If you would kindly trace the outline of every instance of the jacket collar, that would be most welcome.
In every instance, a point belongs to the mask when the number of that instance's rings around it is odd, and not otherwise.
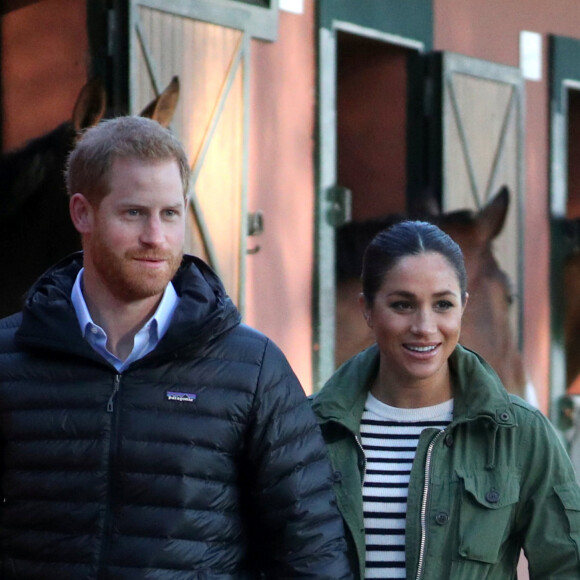
[[[485,418],[500,426],[511,427],[516,425],[515,417],[509,395],[491,367],[476,353],[458,345],[450,357],[449,362],[454,384],[454,415],[453,424]],[[375,344],[348,361],[337,370],[318,394],[313,397],[313,408],[321,423],[338,422],[357,435],[369,387],[379,368],[379,348]]]
[[[209,341],[239,324],[240,314],[226,293],[222,283],[210,267],[196,257],[185,255],[172,283],[180,299],[168,330],[153,353],[147,356],[165,355],[178,356],[182,350],[198,349]],[[103,362],[102,358],[83,340],[71,297],[72,287],[83,262],[83,254],[79,252],[64,259],[40,277],[28,293],[22,315],[22,322],[16,333],[16,340],[25,347],[49,349],[58,352],[76,354]]]

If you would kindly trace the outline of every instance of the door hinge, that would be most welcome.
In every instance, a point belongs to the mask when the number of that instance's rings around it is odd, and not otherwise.
[[[258,210],[255,212],[249,212],[247,216],[247,236],[257,236],[262,234],[264,230],[264,216],[262,210]],[[260,246],[258,245],[253,248],[247,248],[247,254],[256,254],[260,250]]]
[[[327,215],[328,223],[335,227],[339,227],[352,219],[352,193],[350,189],[337,185],[328,189],[327,199],[329,203],[329,207]]]

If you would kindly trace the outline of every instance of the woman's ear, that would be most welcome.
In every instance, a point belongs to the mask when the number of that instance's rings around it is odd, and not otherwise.
[[[359,293],[359,305],[368,327],[372,329],[373,327],[371,311],[368,305],[363,293]]]
[[[71,198],[69,202],[69,212],[74,226],[81,235],[85,235],[91,232],[92,228],[93,214],[93,208],[85,196],[80,193],[75,193]]]
[[[469,295],[466,291],[465,294],[462,306],[462,316],[465,311],[465,309],[467,305],[469,297]]]

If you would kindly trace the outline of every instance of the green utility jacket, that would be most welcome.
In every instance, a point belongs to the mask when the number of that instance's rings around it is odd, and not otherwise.
[[[572,465],[553,428],[543,414],[520,399],[507,393],[492,369],[476,354],[458,345],[450,359],[454,390],[454,419],[445,430],[426,429],[421,435],[410,477],[406,530],[406,562],[407,580],[506,580],[514,578],[521,549],[525,550],[532,580],[580,580],[580,489],[576,483]],[[378,371],[379,352],[376,344],[344,364],[313,399],[313,408],[320,422],[333,464],[337,501],[346,524],[352,565],[360,579],[365,576],[365,537],[362,496],[365,460],[360,441],[360,423],[370,383]]]

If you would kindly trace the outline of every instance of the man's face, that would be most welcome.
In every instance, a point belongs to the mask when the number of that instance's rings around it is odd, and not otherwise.
[[[98,207],[89,206],[90,231],[84,236],[85,266],[87,273],[101,289],[111,294],[115,299],[125,302],[133,302],[161,296],[166,286],[175,274],[181,262],[184,242],[185,216],[185,204],[178,163],[173,160],[151,162],[128,158],[120,158],[113,162],[110,179],[110,193],[104,197]]]

